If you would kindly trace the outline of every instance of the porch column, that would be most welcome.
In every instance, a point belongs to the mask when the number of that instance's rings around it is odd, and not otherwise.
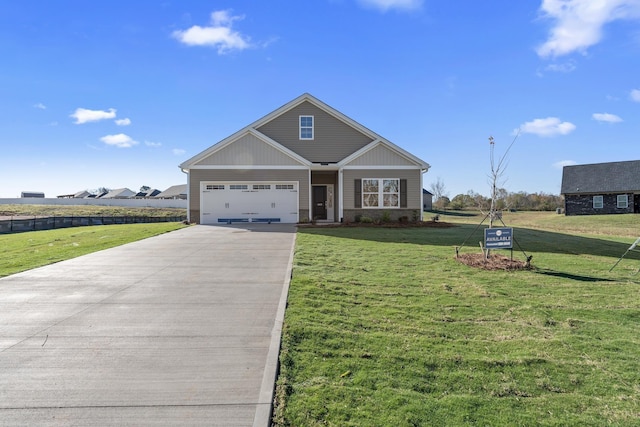
[[[341,167],[338,171],[338,220],[339,222],[343,222],[343,203],[344,199],[343,184],[343,170]]]

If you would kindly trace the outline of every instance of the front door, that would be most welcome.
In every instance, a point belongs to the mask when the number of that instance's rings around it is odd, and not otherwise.
[[[327,186],[312,186],[312,203],[313,209],[312,218],[315,220],[327,220],[327,208],[326,204],[327,200]]]
[[[635,194],[634,197],[634,213],[640,213],[640,194]]]

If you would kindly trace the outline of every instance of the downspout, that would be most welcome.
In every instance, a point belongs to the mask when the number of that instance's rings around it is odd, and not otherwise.
[[[190,175],[189,170],[184,170],[186,169],[181,168],[181,171],[187,175],[187,220],[190,224],[192,222],[191,219],[191,214],[190,199],[191,195],[190,182]]]
[[[419,221],[421,222],[423,221],[424,213],[423,208],[424,210],[424,185],[423,183],[425,170],[420,170],[420,200],[419,217]]]

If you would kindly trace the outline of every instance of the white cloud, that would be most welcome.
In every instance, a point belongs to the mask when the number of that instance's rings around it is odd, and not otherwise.
[[[121,133],[122,134],[111,135],[107,135],[99,139],[103,142],[108,145],[115,146],[119,148],[129,148],[133,146],[138,144],[138,142],[134,140],[129,136]]]
[[[191,46],[209,46],[217,48],[218,54],[224,54],[234,50],[242,50],[251,47],[249,38],[236,31],[232,30],[233,21],[244,19],[244,16],[232,16],[229,10],[214,11],[211,15],[211,25],[204,27],[195,25],[185,31],[177,30],[172,33],[172,36],[184,44]]]
[[[566,166],[570,166],[578,164],[576,163],[578,162],[571,160],[563,160],[553,164],[553,167],[557,169],[561,169]]]
[[[406,10],[406,11],[419,9],[423,5],[423,0],[357,0],[362,6],[374,8],[379,10],[385,12],[391,9]]]
[[[539,56],[544,57],[557,57],[569,54],[576,51],[584,53],[590,47],[600,42],[603,36],[603,27],[608,23],[622,19],[640,19],[640,1],[633,0],[543,0],[540,9],[542,16],[554,20],[554,25],[546,42],[536,49]]]
[[[92,110],[81,108],[77,108],[75,112],[69,116],[76,119],[75,124],[80,124],[108,119],[114,119],[116,116],[116,110],[111,107],[108,111],[100,110]]]
[[[179,156],[184,155],[186,152],[186,150],[182,149],[173,149],[172,151],[174,155]]]
[[[119,126],[128,126],[131,124],[131,120],[128,118],[122,118],[124,119],[119,119],[115,120],[115,124]]]
[[[613,114],[605,113],[593,113],[592,118],[596,120],[601,122],[614,123],[622,122],[623,120],[618,116]]]
[[[568,62],[560,64],[550,64],[544,69],[547,71],[557,72],[568,73],[573,72],[576,68],[575,62],[571,61]]]
[[[560,135],[565,135],[570,133],[577,128],[575,125],[569,122],[563,122],[558,118],[552,117],[541,119],[535,119],[532,121],[522,124],[519,129],[521,133],[529,133],[544,137],[548,137]]]
[[[48,108],[42,103],[38,103],[34,105],[34,109],[35,108],[39,109],[44,110]]]
[[[145,141],[145,145],[149,147],[152,147],[156,148],[162,146],[162,143],[153,142],[149,141]]]
[[[633,89],[630,93],[630,99],[636,102],[640,102],[640,90],[638,89]]]

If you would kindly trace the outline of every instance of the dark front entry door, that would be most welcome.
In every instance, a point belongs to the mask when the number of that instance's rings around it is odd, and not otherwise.
[[[640,213],[640,194],[635,194],[634,197],[634,213]]]
[[[327,186],[313,186],[312,188],[313,198],[312,196],[313,212],[313,219],[320,220],[327,220],[327,210],[326,206],[327,194]]]

